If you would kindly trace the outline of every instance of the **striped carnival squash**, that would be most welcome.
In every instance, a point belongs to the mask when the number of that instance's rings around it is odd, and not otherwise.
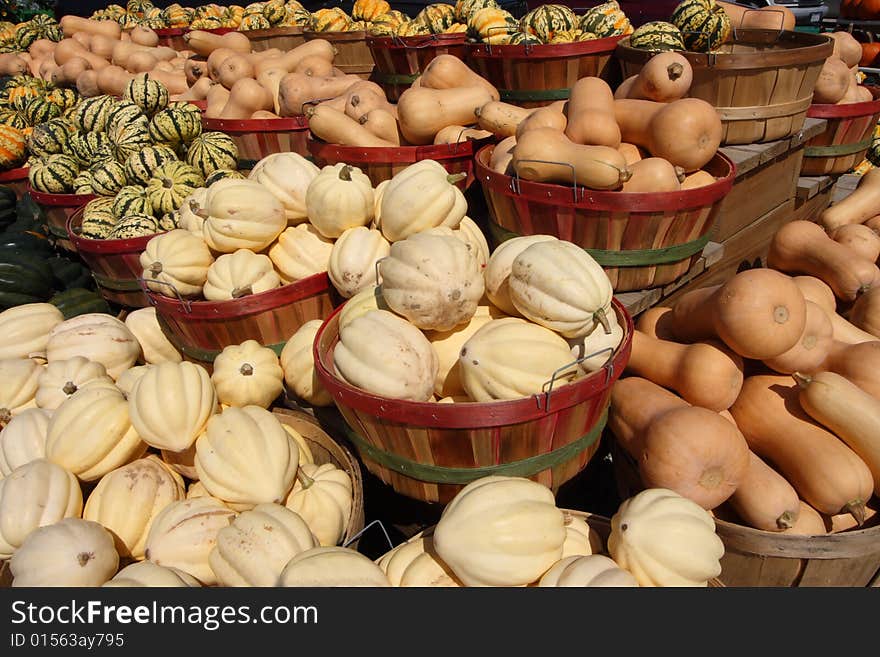
[[[116,223],[108,235],[106,239],[130,239],[155,234],[160,231],[157,219],[151,214],[130,214],[119,220]]]
[[[634,48],[652,51],[684,51],[686,46],[680,29],[671,23],[660,21],[653,21],[644,24],[635,29],[629,39],[629,45]]]
[[[4,89],[1,97],[2,97],[3,102],[12,103],[22,98],[33,98],[38,97],[42,94],[40,89],[31,85],[21,84],[17,84],[13,85],[7,85]]]
[[[402,23],[398,17],[391,13],[387,13],[377,17],[371,22],[368,30],[371,35],[380,37],[387,36],[392,36],[396,34]]]
[[[537,45],[543,42],[537,37],[531,34],[524,32],[517,32],[510,35],[508,42],[508,45]]]
[[[91,195],[95,193],[92,184],[92,177],[90,171],[86,170],[81,170],[72,183],[72,193],[80,195],[85,194]]]
[[[354,20],[373,21],[378,17],[386,14],[390,11],[391,7],[387,0],[355,0],[353,4],[351,15]]]
[[[263,14],[256,13],[254,14],[250,14],[243,17],[238,27],[239,30],[244,31],[259,30],[270,29],[272,26],[270,22]]]
[[[151,116],[165,108],[169,101],[169,93],[167,87],[159,81],[150,79],[146,73],[131,80],[127,85],[124,94],[124,98],[133,102],[146,114]]]
[[[424,23],[433,34],[440,34],[456,22],[456,17],[453,5],[442,3],[434,3],[423,8],[416,16],[415,20]]]
[[[281,24],[287,15],[285,3],[281,0],[271,0],[263,5],[263,15],[271,26],[277,26]]]
[[[0,253],[0,311],[21,304],[42,302],[52,296],[54,285],[52,271],[45,257],[35,254],[17,252],[9,249],[2,249]]]
[[[192,19],[194,14],[194,10],[188,7],[184,7],[177,3],[173,3],[163,10],[163,18],[169,28],[178,28],[188,26]]]
[[[426,24],[420,21],[412,20],[401,24],[400,24],[397,31],[397,36],[422,36],[431,34],[430,29]]]
[[[144,18],[137,24],[142,27],[146,27],[150,28],[154,30],[159,29],[163,29],[167,27],[167,25],[164,20],[161,16],[151,16],[153,17]]]
[[[159,167],[164,164],[178,159],[174,151],[167,145],[160,144],[146,147],[132,154],[125,160],[125,168],[126,176],[130,183],[145,186],[153,176],[153,172]]]
[[[117,160],[124,163],[131,155],[152,144],[149,129],[149,119],[142,115],[132,121],[108,125],[107,134]]]
[[[126,185],[119,190],[114,198],[112,209],[113,215],[116,217],[117,221],[131,214],[152,214],[152,207],[147,197],[145,188],[137,185]]]
[[[559,31],[554,34],[553,38],[548,41],[549,44],[563,44],[575,42],[582,33],[580,29],[564,31]]]
[[[21,113],[11,109],[0,109],[0,125],[7,125],[23,132],[28,127],[28,123],[24,116]]]
[[[201,109],[192,103],[187,101],[170,101],[166,109],[172,109],[180,111],[184,111],[192,113],[200,117],[201,115]]]
[[[61,153],[50,155],[45,158],[41,158],[31,165],[29,172],[29,181],[31,186],[38,191],[46,193],[67,193],[71,190],[73,182],[79,172],[79,165],[76,159],[69,155]]]
[[[206,177],[218,170],[225,170],[236,169],[238,162],[238,150],[234,140],[223,132],[214,131],[204,133],[192,141],[189,146],[186,155],[186,162],[198,170]]]
[[[633,30],[631,23],[616,1],[612,0],[590,9],[581,17],[579,24],[582,31],[595,33],[600,39],[614,36],[630,34]]]
[[[128,13],[126,13],[120,17],[117,21],[120,26],[123,30],[129,30],[137,26],[141,23],[142,18]]]
[[[30,153],[39,157],[43,157],[53,154],[64,152],[68,150],[71,136],[70,125],[66,120],[56,118],[36,126],[27,140],[27,146]]]
[[[149,137],[155,144],[163,143],[173,146],[183,143],[189,143],[202,133],[201,114],[174,108],[167,108],[155,113],[149,125]]]
[[[98,197],[91,200],[83,207],[83,216],[85,220],[93,216],[97,216],[102,213],[108,213],[112,216],[112,208],[114,200],[113,198],[103,197]]]
[[[731,24],[729,16],[724,9],[713,0],[683,0],[675,9],[669,21],[681,30],[685,45],[688,50],[699,52],[708,52],[720,46],[729,38],[731,31]]]
[[[138,17],[143,17],[148,10],[154,8],[153,3],[149,0],[128,0],[125,8],[127,13],[131,14]]]
[[[595,40],[599,38],[595,33],[589,32],[579,31],[575,40],[577,42]]]
[[[222,19],[216,16],[205,16],[198,18],[194,18],[190,25],[190,29],[195,30],[206,30],[217,29],[223,27],[223,23]]]
[[[232,169],[224,169],[220,168],[215,170],[207,175],[205,178],[205,188],[209,187],[214,183],[220,180],[228,178],[235,179],[247,179],[246,175],[240,171]]]
[[[121,100],[114,103],[108,112],[107,119],[108,126],[135,121],[144,114],[140,107],[131,100]]]
[[[153,176],[147,184],[147,194],[153,209],[154,214],[161,215],[172,212],[178,208],[183,200],[196,189],[204,185],[204,176],[194,167],[186,163],[178,161],[170,161],[160,166],[153,172]]]
[[[29,23],[25,23],[17,26],[13,40],[16,49],[20,51],[27,51],[29,48],[40,36],[36,28]]]
[[[471,40],[494,44],[504,44],[508,42],[510,35],[520,31],[519,22],[508,12],[502,9],[488,7],[477,10],[471,17],[468,23],[467,35]]]
[[[13,102],[13,107],[22,113],[29,125],[34,126],[38,124],[60,116],[61,114],[61,108],[43,97],[22,97]]]
[[[369,25],[370,25],[368,21],[351,21],[346,31],[352,32],[356,32],[361,31],[365,32],[369,29]]]
[[[75,132],[68,137],[67,148],[67,153],[75,157],[81,166],[89,166],[95,162],[114,158],[112,145],[106,133],[102,132]]]
[[[478,10],[484,8],[501,8],[495,0],[458,0],[455,4],[455,15],[458,22],[466,24],[469,22],[471,16]]]
[[[96,211],[88,217],[83,218],[80,229],[80,236],[89,239],[107,239],[114,227],[116,222],[115,218],[111,212],[107,211]]]
[[[199,6],[194,9],[194,15],[196,18],[213,17],[219,18],[221,16],[223,8],[213,2],[208,4]]]
[[[99,293],[83,287],[71,287],[71,288],[58,292],[50,298],[48,302],[59,309],[66,319],[90,313],[101,313],[110,314],[111,310],[107,302]]]
[[[113,196],[128,183],[125,173],[124,165],[115,160],[106,160],[95,164],[89,169],[92,179],[91,185],[94,193],[103,196]]]
[[[0,168],[5,169],[10,169],[15,167],[22,163],[26,157],[26,140],[24,134],[17,128],[7,125],[0,125]]]
[[[72,118],[75,125],[80,132],[103,132],[107,126],[107,119],[108,115],[116,101],[115,97],[108,95],[102,95],[82,100],[75,108]]]
[[[292,8],[292,4],[288,2],[287,9],[287,15],[281,26],[293,27],[294,26],[307,27],[311,25],[311,13],[307,10],[301,7]]]
[[[179,227],[179,215],[178,211],[170,213],[166,213],[159,217],[157,221],[160,232],[173,230]]]
[[[570,32],[578,27],[578,19],[575,13],[567,6],[555,4],[546,4],[537,7],[524,15],[519,24],[521,31],[531,34],[545,43],[550,42],[558,32]]]
[[[317,32],[339,32],[346,31],[351,21],[350,17],[340,7],[333,7],[320,9],[312,13],[311,30]]]
[[[48,101],[59,106],[62,112],[75,106],[80,97],[76,90],[68,88],[57,88],[49,91],[45,97]]]

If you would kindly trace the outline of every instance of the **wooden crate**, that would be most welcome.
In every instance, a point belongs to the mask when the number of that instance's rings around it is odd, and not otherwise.
[[[813,220],[830,204],[835,184],[835,176],[823,175],[821,176],[802,176],[798,177],[793,220]]]

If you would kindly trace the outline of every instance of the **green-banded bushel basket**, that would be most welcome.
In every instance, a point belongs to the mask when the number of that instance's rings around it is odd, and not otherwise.
[[[327,273],[323,272],[304,279],[263,292],[225,301],[192,300],[180,298],[173,286],[140,279],[139,283],[150,304],[155,306],[157,319],[163,332],[185,359],[203,365],[210,373],[215,358],[226,346],[239,344],[252,339],[280,354],[287,340],[307,321],[326,319],[341,300],[331,284]]]
[[[583,470],[598,449],[603,428],[606,424],[611,388],[629,362],[634,322],[616,298],[613,303],[618,321],[625,334],[602,368],[570,383],[547,382],[543,392],[519,399],[489,402],[416,402],[379,396],[351,385],[336,376],[332,356],[339,339],[338,310],[320,327],[313,345],[316,374],[345,420],[346,434],[367,469],[400,494],[424,502],[446,504],[467,484],[486,475],[526,476],[555,490]]]
[[[48,230],[61,248],[75,253],[76,249],[70,240],[67,231],[67,222],[74,212],[96,197],[94,194],[56,194],[39,192],[28,185],[27,191],[40,209],[45,219]]]
[[[841,104],[812,104],[806,113],[808,117],[826,120],[826,130],[808,141],[805,146],[801,175],[810,176],[845,173],[861,162],[872,143],[872,139],[880,114],[880,87],[867,86],[873,97],[873,101]]]
[[[614,79],[619,71],[611,57],[623,35],[566,44],[510,45],[497,45],[482,43],[469,43],[466,60],[471,68],[494,85],[499,91],[501,101],[527,108],[545,106],[554,102],[568,99],[573,85],[582,77],[599,77],[608,80]]]
[[[204,132],[213,131],[223,132],[233,139],[238,151],[239,169],[249,169],[260,160],[269,155],[277,153],[292,152],[308,157],[307,141],[309,133],[307,119],[303,115],[273,119],[247,119],[241,120],[210,118],[202,114],[202,124]]]
[[[449,33],[403,37],[393,36],[367,36],[366,41],[375,65],[370,79],[383,88],[389,101],[395,103],[403,92],[416,80],[435,57],[444,54],[453,55],[465,61],[467,47],[465,43],[466,37],[465,33]]]
[[[707,243],[723,198],[732,189],[736,165],[719,151],[703,169],[715,177],[716,181],[708,185],[674,192],[638,193],[615,191],[598,191],[579,186],[533,182],[492,170],[489,164],[494,145],[482,147],[476,157],[477,180],[481,183],[489,209],[489,224],[493,247],[510,238],[523,235],[546,234],[580,245],[604,268],[616,292],[636,291],[670,284],[688,271]]]
[[[74,212],[68,220],[67,227],[68,238],[79,256],[92,273],[100,293],[108,302],[131,308],[145,307],[148,302],[138,279],[142,273],[139,259],[147,244],[154,235],[148,235],[126,239],[92,239],[81,237],[81,231],[84,206]]]

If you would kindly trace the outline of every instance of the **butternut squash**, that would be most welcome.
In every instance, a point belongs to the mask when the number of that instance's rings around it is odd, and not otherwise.
[[[681,99],[688,95],[693,79],[693,70],[690,63],[684,56],[677,52],[662,52],[655,55],[646,63],[635,77],[626,94],[626,98],[647,100],[666,103]]]
[[[79,56],[69,60],[62,66],[56,68],[52,73],[50,79],[54,85],[66,87],[75,85],[78,78],[83,72],[91,68],[89,62]]]
[[[534,111],[499,101],[491,101],[478,108],[475,112],[478,126],[482,129],[491,132],[501,138],[515,136],[518,125]]]
[[[439,131],[448,125],[470,125],[477,122],[476,111],[493,99],[485,86],[465,87],[437,90],[423,86],[418,89],[408,89],[403,92],[398,100],[397,107],[401,133],[410,144],[417,145],[431,144]]]
[[[117,41],[109,37],[102,35],[92,35],[88,48],[92,53],[109,61],[112,56]]]
[[[444,128],[437,133],[434,140],[434,145],[460,143],[469,140],[481,140],[493,137],[492,133],[487,131],[456,125],[452,125]]]
[[[332,62],[322,56],[316,55],[312,55],[306,57],[299,61],[292,71],[314,77],[332,77],[334,68]]]
[[[806,321],[803,333],[797,344],[791,349],[776,357],[764,361],[767,366],[779,373],[790,374],[798,370],[807,371],[812,371],[820,367],[827,357],[833,343],[833,329],[829,318],[825,310],[813,302],[806,301]]]
[[[839,514],[832,516],[823,516],[825,523],[825,528],[827,533],[837,533],[859,528],[859,524],[853,518],[850,514]],[[876,498],[866,505],[865,512],[865,521],[864,525],[873,527],[877,525],[876,520],[877,513]]]
[[[681,185],[682,190],[692,189],[713,184],[718,181],[714,176],[706,171],[701,169],[686,176]]]
[[[824,517],[817,510],[802,500],[799,500],[799,515],[793,526],[782,531],[782,534],[810,536],[815,536],[827,534]]]
[[[143,73],[150,72],[159,68],[160,62],[150,53],[143,51],[139,51],[131,54],[126,61],[125,69],[132,73]],[[167,64],[167,62],[162,62],[162,64]]]
[[[165,46],[153,47],[147,47],[128,42],[119,42],[114,45],[111,63],[123,67],[127,66],[129,58],[136,53],[148,53],[152,55],[159,61],[169,61],[177,58],[177,52],[173,49]]]
[[[850,344],[839,342],[835,342],[826,360],[821,369],[841,375],[875,398],[880,400],[880,341],[875,341]]]
[[[858,66],[862,56],[862,50],[860,42],[850,33],[845,31],[834,31],[826,34],[834,40],[834,46],[833,55],[838,57],[850,68]]]
[[[221,67],[225,59],[236,54],[242,54],[227,48],[218,48],[206,57],[206,64],[207,74],[216,81],[219,81]]]
[[[618,148],[618,149],[624,156],[625,160],[628,165],[631,165],[639,161],[645,157],[643,151],[637,146],[633,144],[622,142]]]
[[[880,236],[877,231],[863,224],[847,224],[836,229],[829,234],[835,241],[845,246],[861,258],[874,262],[880,258]]]
[[[229,97],[218,118],[225,119],[249,119],[254,112],[260,110],[270,110],[274,108],[274,100],[270,91],[266,89],[255,80],[250,78],[244,78],[237,81],[229,91]]]
[[[188,58],[184,66],[184,70],[186,75],[187,81],[190,86],[194,85],[198,80],[207,75],[207,59],[192,58]]]
[[[77,78],[76,85],[77,91],[84,97],[88,98],[96,96],[102,93],[97,83],[97,71],[91,70],[86,70]]]
[[[749,449],[745,439],[737,427],[716,413],[704,408],[692,406],[670,410],[652,420],[645,431],[643,451],[638,460],[642,483],[648,488],[668,488],[708,509],[713,509],[728,499],[737,489],[749,465]]]
[[[356,121],[368,129],[374,135],[379,138],[398,146],[400,145],[400,138],[397,121],[393,115],[383,108],[378,107],[362,115]]]
[[[456,56],[444,53],[434,57],[424,69],[419,79],[421,88],[440,90],[453,89],[465,87],[478,87],[483,89],[490,95],[490,100],[499,101],[500,95],[496,87],[487,80],[475,72]]]
[[[358,120],[373,110],[378,109],[384,110],[396,119],[396,108],[387,101],[383,90],[372,82],[362,81],[351,85],[357,89],[350,88],[344,93],[346,101],[345,112],[350,118]]]
[[[796,373],[792,376],[800,388],[799,399],[802,408],[808,415],[835,434],[844,442],[865,462],[872,474],[875,494],[880,495],[880,401],[861,389],[855,384],[838,374],[825,371],[811,375]]]
[[[636,329],[654,338],[670,341],[675,341],[675,337],[670,325],[672,308],[668,306],[654,306],[640,313],[636,322]]]
[[[848,314],[849,321],[855,326],[864,331],[880,339],[880,289],[876,288],[872,288],[860,296],[853,305]]]
[[[630,93],[636,81],[638,74],[635,74],[624,79],[614,91],[614,99],[623,99],[630,98]]]
[[[82,45],[84,48],[88,49],[90,48],[92,39],[94,35],[87,32],[78,32],[73,34],[70,38],[75,41]],[[124,32],[122,36],[126,36]]]
[[[815,303],[824,310],[831,323],[833,340],[851,344],[876,340],[875,336],[855,326],[837,313],[836,308],[837,301],[833,291],[824,281],[812,276],[796,276],[792,278],[803,294],[806,300]]]
[[[206,96],[206,105],[205,116],[208,118],[219,118],[229,98],[230,91],[218,83],[212,85]]]
[[[188,88],[185,75],[182,71],[176,72],[168,72],[157,68],[147,74],[149,78],[160,82],[166,86],[171,95],[176,95],[185,92]]]
[[[510,167],[513,155],[513,150],[516,145],[516,136],[510,136],[500,141],[493,149],[489,162],[489,166],[492,170],[503,174],[510,175]]]
[[[207,77],[202,77],[186,91],[178,96],[176,100],[206,100],[209,91],[216,83]]]
[[[564,133],[573,142],[584,145],[594,145],[618,148],[622,141],[621,130],[617,123],[615,112],[614,97],[611,89],[605,81],[597,77],[586,77],[578,80],[572,88],[567,107],[567,125]]]
[[[780,531],[793,527],[798,519],[800,511],[800,502],[797,492],[786,479],[750,450],[748,466],[737,488],[729,499],[729,504],[746,524],[754,528],[766,531]]]
[[[241,54],[233,54],[223,59],[219,67],[218,74],[215,79],[225,87],[231,90],[235,83],[244,78],[255,78],[254,68],[249,59]]]
[[[194,30],[185,33],[183,37],[187,48],[203,56],[207,56],[214,50],[221,47],[227,48],[244,53],[250,53],[252,49],[251,43],[247,36],[241,32],[234,31],[219,35],[201,30]]]
[[[278,97],[280,113],[283,116],[295,116],[304,114],[304,104],[310,101],[315,101],[338,96],[342,94],[352,85],[361,80],[356,76],[315,78],[299,73],[290,73],[281,78]]]
[[[269,91],[273,99],[274,113],[279,114],[280,110],[279,93],[281,80],[287,73],[280,69],[268,69],[256,77],[259,84]]]
[[[864,504],[871,496],[874,485],[870,470],[858,455],[836,437],[817,424],[801,409],[798,399],[798,386],[787,377],[758,375],[747,378],[739,397],[730,410],[751,449],[759,456],[772,462],[793,486],[801,498],[820,512],[831,515],[845,511],[861,521],[864,515]]]
[[[682,182],[685,177],[683,169],[675,167],[663,158],[649,157],[629,165],[631,176],[623,185],[622,192],[637,193],[680,192]]]
[[[845,62],[835,55],[831,55],[825,61],[819,73],[813,93],[813,102],[820,104],[835,104],[842,100],[850,87],[852,76],[848,67]]]
[[[102,93],[119,96],[123,94],[125,89],[128,84],[135,76],[121,67],[112,65],[104,68],[97,72],[97,84]]]
[[[801,339],[806,322],[806,302],[800,290],[791,278],[774,270],[764,269],[751,269],[739,273],[722,285],[698,289],[684,294],[674,305],[670,324],[677,339],[683,342],[692,342],[704,339],[719,338],[734,351],[745,358],[765,360],[777,357],[790,349]]]
[[[527,130],[538,128],[550,128],[562,132],[566,131],[567,121],[566,114],[549,107],[536,108],[537,109],[526,117],[517,127],[515,135],[518,139]]]
[[[863,100],[863,96],[861,92],[862,87],[857,82],[851,72],[848,77],[848,85],[845,95],[835,104],[846,104],[862,102]]]
[[[662,387],[646,379],[634,376],[619,379],[612,387],[608,424],[618,443],[637,461],[643,452],[645,432],[654,420],[670,410],[690,407],[686,401]]]
[[[860,224],[875,216],[880,205],[880,169],[874,169],[870,170],[861,177],[857,187],[851,194],[822,211],[819,216],[819,223],[829,232],[834,230],[845,224]]]
[[[131,30],[130,34],[132,41],[137,44],[152,47],[158,46],[159,41],[159,37],[153,29],[143,25],[137,25]]]
[[[44,59],[53,55],[56,44],[52,40],[41,38],[34,41],[28,49],[27,53],[31,58]]]
[[[771,240],[767,261],[768,267],[791,274],[806,274],[816,276],[827,283],[840,300],[851,301],[880,281],[880,269],[871,261],[855,256],[849,249],[831,239],[819,225],[808,221],[799,220],[790,222],[779,229]]]
[[[573,143],[561,132],[548,128],[529,130],[517,141],[511,165],[521,178],[528,180],[566,184],[576,183],[592,189],[609,190],[619,189],[630,178],[631,173],[622,154],[616,149],[604,146],[584,146]]]
[[[72,15],[63,15],[59,21],[59,23],[65,36],[70,36],[79,32],[85,32],[91,34],[100,34],[117,40],[121,38],[122,30],[118,23],[111,21],[98,21],[84,18]]]
[[[633,333],[631,356],[626,368],[627,372],[644,378],[677,392],[685,401],[717,412],[729,408],[737,398],[743,382],[743,359],[718,343],[697,343],[685,345],[652,337],[638,330]]]
[[[309,121],[309,128],[313,135],[329,143],[351,146],[364,147],[394,147],[394,143],[378,137],[365,127],[344,113],[327,106],[311,106],[306,109],[306,115]]]
[[[90,52],[78,42],[72,39],[65,39],[57,44],[54,54],[55,61],[60,66],[75,58],[81,58],[87,61],[92,69],[99,70],[109,65],[105,59]]]

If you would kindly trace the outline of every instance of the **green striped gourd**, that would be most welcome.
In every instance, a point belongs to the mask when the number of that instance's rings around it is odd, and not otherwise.
[[[58,105],[62,112],[71,108],[74,107],[79,100],[79,95],[76,90],[67,88],[58,88],[50,90],[46,95],[46,99],[54,104]]]
[[[90,200],[85,206],[83,210],[83,217],[87,219],[93,216],[108,214],[112,217],[112,209],[114,201],[114,198],[110,197],[97,197],[97,198]]]
[[[561,31],[557,31],[551,39],[546,43],[553,44],[567,44],[575,42],[582,33],[580,29],[574,29],[576,30]]]
[[[238,151],[234,140],[223,132],[212,131],[204,133],[191,142],[187,151],[186,158],[187,163],[196,168],[203,176],[207,176],[219,169],[236,169],[238,162]]]
[[[28,123],[24,116],[21,113],[11,109],[2,109],[0,112],[0,125],[9,126],[22,131],[28,127]]]
[[[149,0],[128,0],[125,9],[127,13],[134,15],[137,17],[143,17],[149,10],[154,8],[154,4]]]
[[[169,95],[167,87],[160,82],[150,79],[147,74],[133,78],[127,85],[124,94],[124,98],[133,101],[146,114],[151,116],[165,108],[169,101]]]
[[[157,221],[159,230],[162,231],[170,231],[179,227],[179,214],[177,211],[163,214]]]
[[[71,135],[69,124],[63,119],[56,118],[36,126],[28,137],[27,144],[31,153],[41,157],[64,152],[68,149]]]
[[[204,176],[194,167],[186,163],[178,161],[170,161],[157,168],[147,185],[147,195],[150,201],[154,214],[160,216],[166,213],[172,212],[178,208],[183,200],[197,188],[204,185]]]
[[[578,27],[578,19],[575,13],[567,6],[556,4],[547,4],[539,6],[525,14],[520,21],[521,31],[526,32],[535,36],[545,43],[550,42],[558,32],[570,32]]]
[[[72,186],[72,190],[74,194],[95,194],[94,190],[92,186],[92,180],[91,171],[85,170],[79,173],[74,180]]]
[[[82,220],[80,231],[80,236],[89,239],[107,239],[114,227],[116,222],[115,218],[111,212],[96,212],[91,216]]]
[[[141,20],[140,25],[146,27],[153,29],[162,29],[168,26],[166,24],[161,16],[152,16],[154,17],[145,18]]]
[[[214,183],[220,180],[228,178],[237,179],[246,179],[247,177],[245,174],[237,170],[231,169],[216,169],[205,177],[204,187],[209,187]]]
[[[17,50],[22,51],[27,51],[30,46],[39,38],[39,34],[36,28],[29,23],[25,23],[16,28],[14,39],[14,44]]]
[[[684,42],[687,50],[698,52],[707,52],[716,49],[728,39],[731,31],[731,24],[729,16],[724,9],[713,0],[684,0],[675,9],[670,19],[671,23],[677,26],[682,33]]]
[[[508,45],[537,45],[543,43],[540,39],[533,35],[523,32],[517,32],[509,36]]]
[[[340,7],[331,7],[333,8],[320,9],[312,14],[311,30],[317,32],[323,32],[330,31],[337,32],[346,31],[351,21],[350,17]]]
[[[13,106],[22,113],[29,125],[35,126],[40,123],[48,121],[61,115],[61,108],[55,104],[42,97],[31,98],[23,97],[20,104],[17,99]]]
[[[635,29],[629,39],[629,45],[633,48],[658,52],[663,51],[685,51],[685,44],[681,31],[671,23],[660,21],[653,21],[644,24]]]
[[[506,44],[509,40],[510,35],[520,31],[520,22],[511,14],[503,9],[486,7],[480,9],[473,13],[468,23],[467,36],[473,41],[479,41],[492,44]]]
[[[299,8],[290,9],[290,5],[288,5],[287,15],[282,25],[287,26],[293,26],[308,27],[311,23],[311,13],[307,10],[301,7]]]
[[[116,125],[138,120],[138,118],[144,115],[142,110],[137,104],[130,100],[121,100],[114,103],[109,112],[107,118],[107,122],[108,126]]]
[[[68,152],[77,159],[81,166],[90,166],[96,162],[108,159],[114,159],[113,149],[110,140],[106,133],[100,132],[90,132],[86,133],[78,132],[71,134],[68,143]]]
[[[390,14],[384,14],[377,17],[370,23],[369,32],[370,35],[380,37],[386,37],[395,35],[401,23],[396,17]]]
[[[134,120],[127,123],[110,125],[107,132],[117,160],[124,163],[131,155],[138,152],[142,149],[152,145],[149,133],[149,120],[143,115]]]
[[[105,131],[107,124],[107,117],[116,100],[113,96],[107,95],[102,95],[82,100],[74,111],[73,116],[74,123],[79,131],[84,132],[101,132]]]
[[[272,0],[266,2],[263,8],[263,14],[271,26],[278,26],[284,21],[287,15],[286,4],[281,0]]]
[[[454,6],[443,3],[434,3],[423,8],[416,16],[415,20],[421,22],[426,25],[431,33],[436,34],[444,33],[448,28],[456,22],[456,16]]]
[[[52,296],[48,301],[60,310],[66,320],[81,315],[91,313],[99,313],[110,314],[111,310],[107,302],[100,294],[83,287],[71,287]]]
[[[243,17],[238,30],[247,31],[269,29],[271,28],[271,24],[267,18],[263,15],[254,13]]]
[[[495,0],[457,0],[455,7],[455,15],[457,22],[467,24],[473,13],[482,8],[501,8]]]
[[[130,214],[119,220],[116,223],[108,235],[107,239],[128,239],[150,235],[160,232],[157,219],[152,214]]]
[[[580,19],[579,26],[582,31],[591,32],[602,38],[628,34],[632,32],[633,28],[628,18],[622,10],[617,2],[612,0],[590,9]]]
[[[125,169],[128,180],[133,184],[145,186],[153,176],[153,172],[164,163],[177,160],[177,156],[171,148],[165,145],[152,145],[132,154],[125,160]]]
[[[197,106],[190,102],[184,101],[170,101],[166,109],[173,109],[190,112],[194,114],[199,117],[201,117],[201,109]]]
[[[124,166],[116,160],[107,160],[94,165],[89,169],[92,176],[92,187],[95,193],[102,196],[114,196],[123,187],[127,184]]]
[[[43,302],[53,294],[54,281],[51,268],[45,258],[39,255],[8,250],[1,250],[0,255],[0,311],[21,304]]]
[[[0,169],[10,169],[20,164],[27,157],[26,140],[24,135],[19,128],[8,125],[0,125]]]
[[[166,143],[172,145],[191,142],[202,133],[202,126],[200,113],[196,113],[179,109],[169,109],[162,110],[154,115],[149,125],[149,137],[155,143]]]
[[[145,188],[137,185],[126,185],[119,190],[114,198],[113,209],[113,214],[118,220],[130,214],[152,214],[152,207],[147,197]]]
[[[120,26],[123,30],[128,30],[133,28],[140,24],[142,19],[140,17],[130,14],[126,13],[120,17],[117,21]]]
[[[41,159],[31,166],[29,172],[29,181],[32,187],[38,191],[46,193],[69,193],[72,189],[73,182],[80,171],[79,163],[70,155],[59,153]]]

